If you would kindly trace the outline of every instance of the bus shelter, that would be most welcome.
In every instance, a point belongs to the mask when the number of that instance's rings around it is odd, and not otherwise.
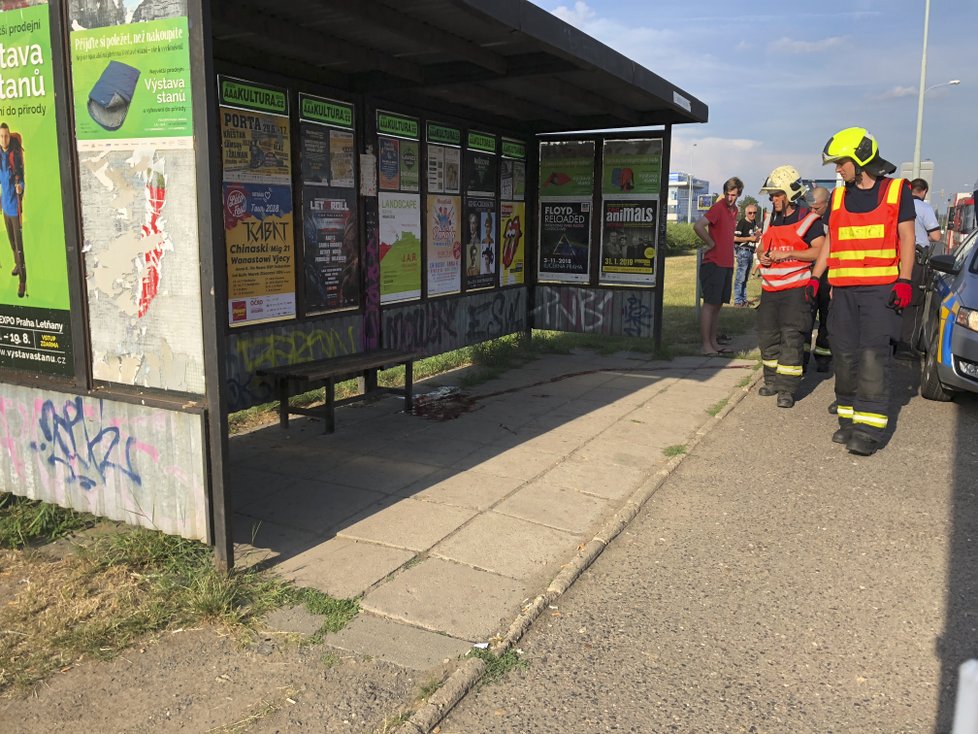
[[[233,564],[228,497],[228,413],[272,400],[272,385],[258,374],[264,369],[385,348],[431,355],[533,328],[659,337],[671,126],[707,120],[707,106],[681,89],[525,0],[426,0],[419,2],[316,0],[0,0],[0,156],[0,184],[14,271],[0,254],[0,490],[210,543],[221,566]]]

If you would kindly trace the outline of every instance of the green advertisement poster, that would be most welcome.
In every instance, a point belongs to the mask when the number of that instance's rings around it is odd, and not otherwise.
[[[70,336],[69,296],[53,74],[51,59],[51,29],[47,4],[0,13],[3,55],[2,100],[0,104],[0,194],[6,227],[0,227],[0,269],[0,367],[64,375],[73,375]]]
[[[148,138],[165,139],[157,142],[172,147],[192,147],[192,113],[188,25],[186,16],[138,23],[70,32],[70,48],[76,132],[79,150],[105,148],[110,141],[137,140]]]
[[[380,220],[380,260],[381,304],[417,298],[421,297],[421,215],[420,198],[419,194],[390,193],[382,192],[379,196]]]
[[[610,140],[604,142],[602,173],[602,194],[645,194],[656,195],[660,194],[661,175],[662,141],[658,139],[651,140]]]
[[[543,143],[540,146],[540,197],[590,196],[593,194],[594,164],[594,144],[589,141],[583,142],[570,141],[566,142]]]

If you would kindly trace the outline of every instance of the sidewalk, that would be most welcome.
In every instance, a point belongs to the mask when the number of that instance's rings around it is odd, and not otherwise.
[[[287,432],[274,425],[231,439],[232,497],[237,565],[264,564],[292,581],[344,598],[361,597],[361,613],[346,629],[325,639],[329,645],[418,670],[430,670],[505,631],[527,600],[539,593],[612,516],[688,442],[755,377],[754,362],[692,356],[665,362],[625,353],[610,356],[584,352],[567,355],[549,355],[465,393],[476,402],[454,420],[431,420],[401,413],[402,401],[394,397],[338,410],[336,433],[324,436],[319,420],[292,420]],[[417,384],[416,396],[456,382],[458,377],[450,373]]]

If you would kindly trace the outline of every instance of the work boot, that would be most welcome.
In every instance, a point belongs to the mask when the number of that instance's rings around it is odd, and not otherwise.
[[[838,400],[833,400],[828,406],[827,410],[829,414],[836,415],[838,412]]]
[[[777,407],[782,408],[791,408],[795,405],[795,400],[791,394],[787,392],[778,392]]]
[[[852,435],[853,430],[851,426],[847,427],[841,427],[832,434],[832,441],[839,444],[847,444]]]
[[[846,444],[846,447],[850,453],[862,456],[871,456],[879,447],[879,442],[870,436],[860,431],[853,431],[852,434]]]
[[[764,385],[758,390],[758,394],[765,397],[777,395],[778,391],[773,387],[768,385]]]

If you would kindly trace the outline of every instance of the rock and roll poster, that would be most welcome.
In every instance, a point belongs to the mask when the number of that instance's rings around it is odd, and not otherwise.
[[[461,198],[456,196],[437,194],[430,194],[427,198],[427,214],[428,218],[427,239],[427,291],[429,296],[433,296],[458,293],[461,287],[461,255],[460,220]]]
[[[655,265],[658,200],[644,197],[632,198],[604,199],[602,213],[600,281],[648,285],[655,283]]]
[[[591,202],[578,200],[552,201],[542,200],[540,204],[540,245],[539,280],[554,282],[588,282],[591,234]]]
[[[500,258],[499,271],[499,282],[501,286],[516,285],[522,285],[525,281],[525,203],[503,201],[500,208],[499,247]]]

